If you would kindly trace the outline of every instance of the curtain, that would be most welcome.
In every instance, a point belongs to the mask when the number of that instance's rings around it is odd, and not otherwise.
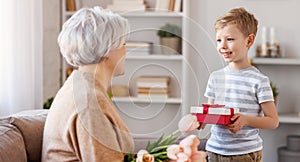
[[[43,90],[42,71],[42,33],[43,29],[42,18],[42,1],[38,0],[0,0],[0,117],[8,115],[24,110],[42,108],[42,94]]]

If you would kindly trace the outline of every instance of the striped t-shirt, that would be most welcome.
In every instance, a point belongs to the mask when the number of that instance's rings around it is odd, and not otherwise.
[[[232,70],[228,65],[226,67],[220,70],[213,72],[210,76],[205,93],[205,97],[212,99],[214,99],[214,103],[219,104],[223,104],[227,107],[240,108],[240,113],[252,116],[263,116],[262,111],[259,104],[265,102],[274,100],[272,90],[270,86],[269,78],[263,74],[256,68],[252,66],[241,70]],[[206,147],[207,150],[222,155],[239,155],[262,150],[262,140],[259,135],[259,129],[246,126],[235,134],[231,133],[224,125],[213,125],[211,131],[211,136],[208,141]]]

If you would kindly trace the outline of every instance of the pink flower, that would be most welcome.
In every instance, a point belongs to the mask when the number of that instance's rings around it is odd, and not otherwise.
[[[197,148],[200,143],[199,139],[194,135],[190,135],[182,140],[179,144],[180,145],[170,145],[167,149],[167,155],[170,160],[170,161],[183,162],[206,162],[206,153],[203,151],[198,151]]]
[[[180,152],[177,154],[178,160],[177,158],[177,162],[184,162],[189,161],[189,157],[186,153]]]
[[[179,130],[182,132],[190,132],[196,129],[200,126],[199,122],[197,121],[197,117],[194,115],[188,114],[184,116],[183,116],[180,120],[178,124]]]
[[[189,156],[194,153],[197,152],[198,146],[200,143],[200,142],[196,135],[191,135],[185,138],[181,141],[180,141],[179,145],[185,148],[184,151],[185,153],[189,154]]]
[[[169,146],[168,145],[167,151],[167,155],[169,159],[176,160],[178,159],[177,155],[180,151],[180,149],[181,149],[179,145],[174,144]]]

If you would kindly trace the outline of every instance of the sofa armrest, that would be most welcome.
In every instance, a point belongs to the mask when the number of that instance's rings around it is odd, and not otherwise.
[[[3,122],[2,118],[0,121],[0,161],[3,162],[11,162],[15,161],[22,162],[27,162],[27,158],[26,154],[25,145],[21,133],[16,127],[12,125],[7,122]]]
[[[41,109],[39,110],[28,110],[20,112],[11,116],[10,119],[10,123],[16,127],[17,127],[20,132],[21,132],[24,142],[26,150],[27,156],[28,161],[40,161],[41,157],[43,134],[44,126],[48,112],[48,110],[45,110]]]

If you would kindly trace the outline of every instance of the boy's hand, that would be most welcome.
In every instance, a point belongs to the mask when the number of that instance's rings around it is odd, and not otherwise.
[[[241,114],[235,114],[231,119],[231,121],[234,123],[227,125],[227,127],[231,132],[235,134],[236,133],[240,130],[246,125],[247,121],[247,117],[245,115]]]

